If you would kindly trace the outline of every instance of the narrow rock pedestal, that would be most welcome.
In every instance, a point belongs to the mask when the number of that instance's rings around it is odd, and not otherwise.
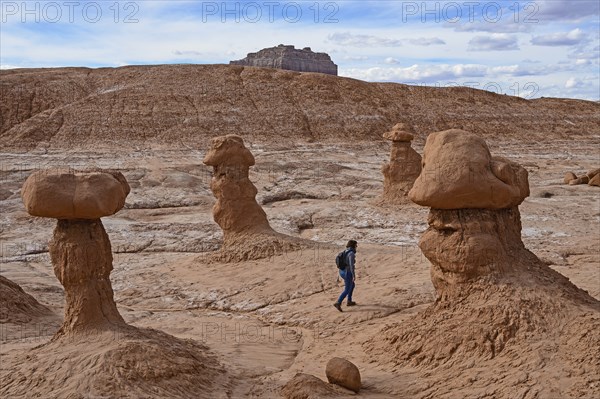
[[[256,200],[257,190],[249,178],[249,168],[255,164],[254,156],[245,146],[242,137],[235,135],[227,135],[214,138],[203,162],[208,165],[213,167],[213,175],[210,186],[217,201],[213,208],[214,219],[222,229],[224,238],[221,250],[211,256],[207,261],[227,262],[235,262],[266,258],[312,245],[310,242],[276,232],[270,226],[265,212]]]
[[[50,169],[36,172],[29,176],[22,189],[22,199],[27,210],[31,215],[58,219],[52,239],[49,244],[49,250],[55,274],[65,289],[66,301],[64,323],[53,339],[74,333],[120,329],[127,327],[117,308],[113,298],[113,292],[109,277],[113,268],[111,246],[109,238],[105,231],[100,218],[114,214],[123,207],[130,188],[125,178],[120,172],[111,170],[94,170],[82,172],[65,169]]]
[[[66,301],[64,322],[57,335],[85,332],[91,330],[114,329],[124,328],[126,324],[118,311],[113,298],[113,292],[110,280],[110,274],[113,268],[112,259],[111,244],[100,219],[90,220],[78,219],[76,220],[58,220],[52,239],[49,244],[49,250],[55,274],[65,289]]]
[[[403,204],[409,202],[407,196],[415,181],[421,172],[421,157],[411,146],[411,142],[414,138],[413,131],[407,124],[397,123],[390,132],[386,132],[383,137],[392,141],[391,154],[390,161],[386,163],[382,166],[382,172],[384,176],[384,183],[383,202],[389,204]]]

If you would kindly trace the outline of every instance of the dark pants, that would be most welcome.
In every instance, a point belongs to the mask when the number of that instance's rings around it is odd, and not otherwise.
[[[340,275],[344,280],[345,286],[344,290],[338,299],[337,303],[341,304],[343,300],[347,297],[348,298],[348,302],[352,302],[352,296],[355,285],[353,277],[353,274],[349,271],[344,270],[340,270]]]

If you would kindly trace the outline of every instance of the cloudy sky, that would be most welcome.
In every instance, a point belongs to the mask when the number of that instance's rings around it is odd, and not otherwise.
[[[596,0],[487,1],[483,0],[449,1],[315,1],[146,1],[1,1],[0,68],[73,66],[110,67],[135,64],[196,63],[224,63],[265,47],[288,44],[328,53],[339,67],[340,75],[368,81],[386,81],[435,86],[463,85],[527,98],[546,97],[565,97],[598,100],[600,96],[600,2]]]

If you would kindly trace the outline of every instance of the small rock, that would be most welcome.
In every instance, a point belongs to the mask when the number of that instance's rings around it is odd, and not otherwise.
[[[589,182],[589,178],[585,175],[582,176],[569,182],[569,185],[573,185],[586,184]]]
[[[591,178],[588,183],[591,186],[600,186],[600,174],[597,174]]]
[[[326,364],[326,375],[329,382],[344,387],[357,393],[361,387],[361,378],[359,370],[354,364],[347,360],[342,358],[334,357]]]
[[[577,178],[577,177],[574,173],[570,172],[566,172],[568,173],[565,173],[564,178],[563,180],[564,184],[569,184],[572,180],[576,180]]]
[[[600,168],[592,170],[591,170],[586,173],[586,175],[590,180],[599,174],[600,174]]]

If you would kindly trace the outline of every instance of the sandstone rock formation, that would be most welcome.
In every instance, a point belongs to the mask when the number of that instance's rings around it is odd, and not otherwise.
[[[112,270],[112,255],[110,241],[99,218],[113,214],[122,208],[130,189],[124,177],[120,172],[112,171],[107,172],[101,171],[78,172],[61,169],[52,169],[35,172],[23,184],[22,197],[26,209],[31,215],[59,219],[52,239],[49,244],[49,250],[56,276],[65,288],[66,297],[65,318],[63,325],[55,338],[89,330],[117,329],[125,327],[125,323],[117,310],[109,277]]]
[[[337,75],[337,65],[333,63],[329,55],[325,53],[316,53],[311,50],[310,47],[306,47],[301,50],[297,49],[292,45],[286,45],[280,44],[278,47],[266,48],[254,53],[249,53],[245,59],[230,62],[231,65],[236,65],[260,67],[283,69],[300,72],[315,72],[333,75]]]
[[[58,221],[53,237],[49,244],[49,250],[55,274],[65,289],[66,301],[64,322],[57,336],[85,332],[89,330],[118,330],[126,327],[125,322],[119,313],[113,298],[113,292],[110,280],[110,274],[113,268],[113,261],[110,241],[100,220],[64,219]]]
[[[563,180],[564,184],[568,184],[573,180],[577,179],[577,176],[572,172],[567,172],[566,174],[565,172],[564,178]]]
[[[353,391],[358,392],[362,386],[360,373],[358,369],[354,364],[347,360],[339,357],[334,357],[327,362],[326,369],[326,374],[327,378],[330,383],[336,384]]]
[[[124,206],[126,198],[130,191],[129,186],[121,173],[116,171],[91,171],[84,173],[75,172],[68,169],[38,170],[28,178],[23,187],[21,194],[27,210],[32,216],[46,217],[60,219],[97,219],[114,214]]]
[[[110,277],[113,266],[110,241],[99,218],[117,212],[123,205],[130,188],[120,172],[98,170],[82,172],[58,169],[33,173],[23,185],[22,195],[26,210],[37,216],[60,217],[49,245],[49,250],[55,274],[64,287],[66,299],[64,324],[50,342],[32,349],[28,355],[29,361],[7,365],[9,373],[0,373],[0,395],[7,397],[31,396],[42,397],[75,397],[84,392],[90,397],[189,397],[190,391],[199,397],[212,398],[217,395],[212,389],[214,383],[226,376],[217,359],[204,346],[194,342],[179,339],[159,331],[134,327],[127,324],[121,316],[114,301]]]
[[[282,397],[286,399],[317,399],[337,396],[336,391],[329,385],[320,379],[312,375],[303,373],[297,373],[292,379],[285,384],[281,391]]]
[[[468,208],[491,209],[502,209],[517,206],[529,195],[529,187],[526,170],[506,159],[491,156],[486,143],[482,138],[461,130],[452,129],[443,132],[431,133],[427,139],[423,159],[423,169],[409,194],[409,198],[417,204],[437,209],[459,209]]]
[[[52,314],[50,309],[40,303],[32,296],[23,291],[19,285],[8,279],[0,275],[0,323],[13,323],[18,324],[27,323],[38,317]]]
[[[586,175],[590,180],[592,179],[599,174],[600,174],[600,168],[596,169],[594,169],[587,172]]]
[[[574,180],[569,181],[569,185],[573,185],[586,184],[588,183],[590,179],[585,175],[579,177]]]
[[[528,194],[527,173],[522,167],[507,160],[491,157],[483,139],[466,132],[451,130],[429,135],[424,151],[424,168],[409,195],[415,202],[431,208],[428,220],[429,227],[418,244],[431,264],[431,276],[437,295],[435,303],[408,322],[385,328],[383,341],[378,338],[366,343],[366,349],[395,364],[410,363],[419,367],[436,368],[435,379],[440,381],[462,379],[466,385],[474,367],[494,367],[494,373],[494,396],[502,397],[503,389],[514,389],[514,360],[517,356],[530,370],[541,355],[545,360],[542,370],[560,370],[561,385],[557,387],[546,386],[540,396],[570,396],[585,392],[592,397],[600,393],[597,378],[589,379],[580,377],[583,369],[596,374],[600,367],[585,348],[600,348],[600,302],[572,284],[526,249],[521,239],[521,221],[518,206]],[[480,373],[477,381],[484,386],[493,382]],[[571,346],[584,336],[586,344]],[[427,396],[422,390],[417,396]],[[600,349],[593,349],[594,353],[600,354]]]
[[[587,184],[591,186],[596,186],[600,185],[600,177],[598,177],[600,174],[600,169],[593,169],[578,177],[575,173],[571,172],[565,173],[565,177],[563,180],[564,183],[573,186],[580,184]]]
[[[223,230],[224,240],[222,249],[215,259],[226,261],[238,261],[263,258],[279,254],[286,250],[297,249],[302,246],[302,241],[276,232],[269,225],[265,212],[256,201],[257,190],[249,178],[249,167],[255,164],[254,157],[245,146],[242,137],[235,135],[228,135],[214,138],[211,143],[211,147],[203,160],[205,164],[213,167],[213,175],[210,186],[217,200],[213,208],[213,215],[215,220]]]
[[[255,160],[252,154],[245,146],[242,138],[234,135],[220,136],[212,140],[212,146],[203,160],[205,164],[213,167],[213,176],[210,187],[217,199],[213,212],[215,220],[223,230],[226,241],[237,234],[252,233],[273,233],[265,213],[256,200],[257,189],[249,179],[249,167],[255,165]]]
[[[593,169],[584,174],[578,176],[571,172],[566,172],[563,182],[566,184],[572,185],[587,184],[592,186],[596,186],[600,185],[600,177],[596,177],[600,175],[600,169]]]
[[[392,141],[391,156],[389,162],[383,165],[382,170],[384,177],[384,183],[383,202],[390,204],[401,204],[409,201],[407,196],[415,181],[421,172],[421,157],[411,146],[411,142],[414,137],[412,128],[408,124],[399,123],[394,126],[392,130],[384,134],[383,137]]]

